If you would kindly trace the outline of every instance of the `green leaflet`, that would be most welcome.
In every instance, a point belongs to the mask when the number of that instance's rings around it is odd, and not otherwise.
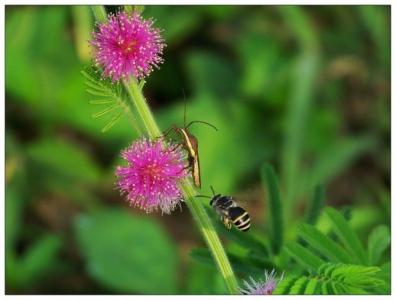
[[[313,226],[308,224],[302,224],[298,233],[300,237],[304,240],[311,246],[320,253],[326,257],[331,261],[336,262],[351,263],[352,259],[348,253],[338,244],[333,240],[321,232]]]
[[[390,233],[388,227],[384,225],[382,225],[375,228],[370,235],[368,239],[368,256],[369,264],[373,265],[378,263],[383,253],[388,247],[390,244]]]
[[[311,201],[310,207],[307,213],[306,219],[308,224],[315,224],[323,208],[325,199],[325,191],[323,186],[319,185],[315,188],[314,194]]]
[[[315,270],[321,265],[325,262],[306,248],[295,242],[290,242],[290,243],[286,245],[286,252],[293,258],[303,267],[309,270]]]
[[[290,291],[296,281],[298,280],[299,276],[290,276],[280,281],[277,286],[273,293],[273,294],[278,295],[284,295],[289,294]]]
[[[298,295],[303,293],[306,287],[309,282],[309,280],[307,277],[303,276],[296,280],[293,285],[290,289],[290,294],[293,295]]]
[[[363,264],[367,264],[368,261],[366,253],[364,250],[363,246],[355,232],[351,229],[344,217],[337,211],[333,208],[329,207],[330,208],[326,208],[325,213],[329,219],[332,225],[334,232],[344,245],[347,250],[354,259],[355,257],[355,262]]]
[[[272,249],[275,254],[278,254],[282,246],[283,240],[283,211],[282,204],[280,198],[278,179],[272,167],[268,164],[263,166],[261,170],[261,176],[263,184],[266,186],[267,193],[266,198],[268,202],[268,208],[269,206],[268,215],[271,241],[272,243]]]
[[[102,129],[102,132],[106,132],[110,129],[120,120],[123,115],[127,116],[136,132],[140,134],[140,129],[134,116],[134,112],[128,107],[129,99],[120,83],[113,83],[108,79],[99,78],[99,73],[92,67],[90,67],[81,72],[86,80],[87,92],[97,98],[88,102],[91,104],[105,106],[105,108],[91,115],[94,118],[110,115],[110,118]]]
[[[319,285],[319,281],[315,278],[311,278],[307,284],[304,293],[306,295],[312,295],[317,293],[317,288]]]
[[[378,263],[380,257],[389,246],[390,240],[389,230],[386,226],[382,225],[374,229],[369,238],[367,252],[363,246],[356,234],[341,213],[332,208],[327,208],[324,213],[330,220],[331,229],[336,233],[337,241],[308,223],[298,227],[297,236],[303,240],[303,245],[296,242],[291,242],[286,245],[286,253],[302,267],[302,273],[298,275],[294,274],[282,281],[275,290],[277,294],[331,294],[335,295],[342,294],[373,294],[387,290],[386,286],[390,285],[387,275],[386,266],[382,269],[376,266],[370,266]]]
[[[318,294],[325,295],[329,294],[333,295],[350,294],[368,294],[374,288],[383,285],[384,281],[376,277],[381,268],[376,267],[371,267],[359,265],[324,263],[308,276],[298,276],[294,275],[281,281],[275,290],[273,294]]]

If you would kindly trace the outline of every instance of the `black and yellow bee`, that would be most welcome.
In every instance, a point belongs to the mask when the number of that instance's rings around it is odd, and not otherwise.
[[[234,201],[232,196],[227,196],[219,194],[215,194],[213,188],[211,187],[213,193],[213,197],[199,195],[197,196],[211,198],[210,204],[215,210],[220,217],[225,226],[230,230],[233,224],[237,229],[244,232],[249,230],[250,226],[250,217],[247,211],[241,207]]]

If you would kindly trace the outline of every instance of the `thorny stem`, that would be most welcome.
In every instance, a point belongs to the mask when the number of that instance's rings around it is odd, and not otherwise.
[[[180,184],[184,197],[185,201],[195,220],[197,225],[205,239],[216,262],[219,270],[231,294],[238,294],[238,286],[237,281],[222,244],[201,201],[197,200],[195,196],[197,192],[190,180],[186,179]],[[133,78],[129,82],[123,81],[134,104],[144,124],[150,138],[154,139],[162,135],[156,123],[138,84]]]
[[[233,294],[239,294],[238,283],[222,244],[201,201],[197,200],[195,196],[197,192],[190,180],[186,179],[180,184],[184,197],[185,201],[212,254],[213,257],[230,293]],[[138,83],[135,79],[132,78],[128,81],[124,80],[123,82],[128,93],[145,127],[147,133],[150,138],[154,139],[162,135],[160,130],[143,95],[142,90]],[[93,10],[95,17],[98,22],[105,22],[106,18],[103,19],[103,12],[105,15],[105,10],[103,6],[93,6]],[[131,112],[134,111],[129,100],[126,104],[128,105]]]

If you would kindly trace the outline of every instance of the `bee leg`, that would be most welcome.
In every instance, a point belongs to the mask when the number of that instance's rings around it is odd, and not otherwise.
[[[231,229],[232,225],[232,221],[228,218],[223,216],[222,215],[221,220],[225,226],[229,229]]]

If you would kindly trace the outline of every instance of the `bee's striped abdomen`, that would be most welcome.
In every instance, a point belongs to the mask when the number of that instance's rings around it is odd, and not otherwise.
[[[229,216],[231,219],[235,227],[242,231],[247,231],[250,227],[250,217],[249,215],[243,208],[239,207],[233,207],[229,209]]]

